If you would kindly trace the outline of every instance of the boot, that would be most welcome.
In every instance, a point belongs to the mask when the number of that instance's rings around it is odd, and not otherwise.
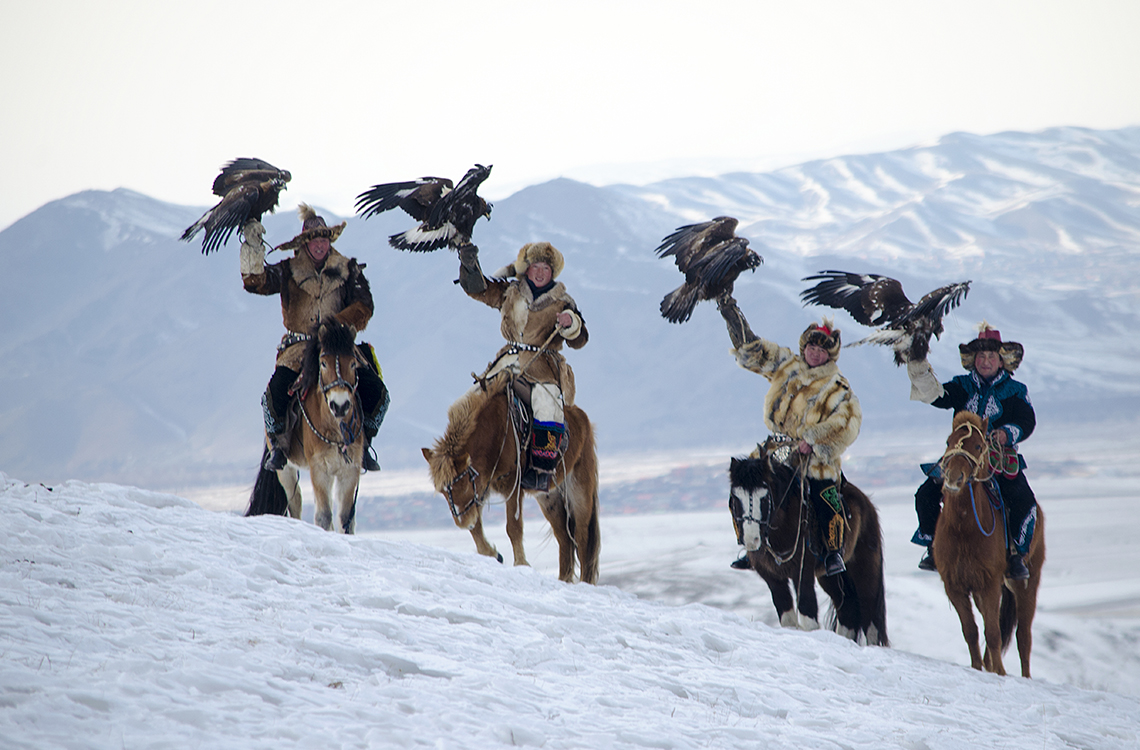
[[[377,472],[381,471],[381,467],[374,456],[370,440],[364,447],[362,458],[362,468],[367,472]]]
[[[1021,555],[1014,553],[1009,556],[1006,577],[1012,580],[1026,580],[1030,577],[1030,573]]]
[[[841,552],[836,550],[826,552],[823,561],[825,576],[833,576],[845,572],[846,569]]]
[[[924,555],[920,560],[918,564],[919,569],[933,572],[937,572],[935,561],[932,554],[932,547],[928,546]]]
[[[743,551],[737,559],[730,563],[731,568],[739,570],[748,570],[752,568],[751,563],[746,551]]]
[[[550,478],[550,474],[546,472],[540,472],[530,466],[523,474],[520,481],[520,489],[539,491],[545,492],[549,490]]]
[[[286,467],[287,460],[288,436],[283,434],[272,434],[268,436],[269,440],[269,451],[264,460],[262,466],[265,471],[278,471]]]

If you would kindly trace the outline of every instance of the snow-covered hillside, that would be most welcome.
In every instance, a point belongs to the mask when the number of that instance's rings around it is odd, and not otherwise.
[[[860,647],[831,633],[781,630],[700,604],[677,606],[639,599],[613,586],[564,585],[542,569],[513,569],[474,555],[401,541],[333,535],[307,524],[276,518],[245,519],[205,510],[181,498],[126,487],[69,482],[49,488],[0,476],[0,553],[5,561],[0,573],[0,737],[8,748],[310,747],[781,748],[1128,748],[1140,745],[1140,696],[1093,691],[1044,679],[992,676],[898,648]],[[1044,615],[1048,629],[1038,648],[1063,640],[1072,659],[1086,658],[1081,620]],[[659,553],[670,527],[645,526],[622,539],[622,555]],[[944,631],[906,620],[891,633],[897,642],[942,638]],[[681,560],[663,554],[656,567],[663,584]],[[743,585],[759,584],[751,575],[730,571]],[[1069,525],[1053,516],[1050,531]]]
[[[1140,346],[1132,333],[1140,324],[1140,127],[1106,132],[1063,127],[1034,134],[950,135],[927,147],[810,162],[769,173],[672,180],[643,187],[594,187],[564,179],[533,186],[495,203],[491,221],[479,221],[475,234],[486,269],[499,268],[528,240],[549,239],[567,255],[564,277],[590,328],[590,345],[568,355],[577,375],[578,403],[594,418],[602,456],[677,449],[742,448],[762,437],[760,410],[765,382],[735,366],[720,317],[706,304],[683,326],[667,324],[658,314],[659,299],[681,281],[676,268],[652,254],[660,239],[683,222],[735,214],[766,263],[739,281],[736,295],[757,333],[789,345],[821,310],[800,307],[801,277],[826,267],[898,276],[913,298],[947,281],[973,279],[971,295],[947,320],[947,331],[931,358],[944,379],[959,372],[956,348],[984,318],[1027,348],[1021,371],[1043,424],[1109,420],[1113,431],[1135,428],[1140,407]],[[176,239],[203,209],[165,204],[126,190],[81,193],[47,205],[0,232],[0,469],[33,481],[108,480],[161,489],[222,482],[251,482],[260,453],[260,400],[282,330],[278,300],[245,294],[238,275],[236,246],[208,257]],[[452,282],[458,270],[452,253],[403,254],[387,246],[387,235],[410,226],[408,216],[395,212],[366,221],[351,218],[337,248],[367,263],[377,312],[362,338],[376,344],[394,400],[376,446],[386,469],[423,468],[419,450],[443,432],[447,406],[465,390],[501,344],[496,313],[466,298]],[[864,406],[863,442],[905,428],[939,436],[946,416],[906,400],[907,380],[882,348],[844,350],[840,364]],[[290,210],[267,218],[268,242],[292,238],[300,223]],[[844,313],[837,314],[846,342],[865,333]],[[307,197],[285,193],[285,205]]]

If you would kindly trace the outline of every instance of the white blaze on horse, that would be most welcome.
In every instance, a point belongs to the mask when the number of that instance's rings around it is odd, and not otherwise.
[[[592,426],[585,412],[572,404],[565,407],[565,448],[548,492],[521,489],[520,482],[525,465],[526,431],[531,419],[513,412],[515,395],[506,372],[486,381],[485,389],[475,388],[450,407],[448,428],[432,449],[421,449],[429,465],[435,489],[446,497],[457,527],[469,529],[480,554],[503,559],[483,534],[482,510],[491,491],[506,497],[506,527],[513,549],[514,565],[528,565],[523,545],[522,503],[526,492],[535,495],[559,545],[559,580],[573,582],[576,555],[581,582],[597,583],[600,542],[597,461]]]
[[[355,506],[364,448],[363,416],[357,393],[357,368],[367,366],[355,346],[355,330],[332,320],[321,324],[306,348],[301,374],[293,390],[299,394],[295,409],[290,410],[290,442],[287,465],[278,472],[260,469],[252,494],[247,516],[266,514],[285,515],[300,519],[302,505],[298,468],[309,469],[316,508],[314,521],[325,530],[333,530],[333,500],[337,508],[339,530],[349,534],[355,532]]]
[[[1005,531],[1006,522],[1000,501],[991,498],[987,484],[994,474],[990,464],[989,422],[969,412],[961,411],[955,415],[952,432],[947,440],[947,449],[940,462],[943,479],[942,508],[935,531],[932,553],[947,595],[958,615],[971,658],[971,667],[1005,675],[1001,654],[1008,648],[1015,626],[1022,676],[1030,677],[1031,629],[1045,555],[1045,517],[1038,505],[1036,525],[1025,562],[1031,576],[1026,581],[1006,580],[1008,547]],[[984,653],[979,648],[979,633],[970,600],[978,607],[983,619]]]

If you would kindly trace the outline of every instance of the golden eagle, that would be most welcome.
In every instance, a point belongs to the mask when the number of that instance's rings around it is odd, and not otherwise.
[[[748,248],[749,240],[734,235],[738,220],[725,215],[709,221],[680,227],[666,237],[656,249],[658,256],[662,258],[672,255],[686,279],[682,285],[665,296],[660,305],[661,316],[673,323],[682,323],[689,320],[697,303],[703,300],[713,300],[723,295],[731,295],[735,280],[745,270],[753,270],[764,261],[760,255]]]
[[[802,279],[819,282],[799,295],[805,304],[815,304],[847,310],[857,322],[867,326],[881,327],[879,331],[859,341],[853,342],[850,346],[872,343],[891,346],[894,350],[896,365],[927,359],[931,334],[938,339],[943,331],[942,318],[968,295],[970,281],[946,285],[927,294],[916,304],[907,299],[898,280],[884,276],[829,270]]]
[[[389,239],[390,244],[397,249],[419,252],[433,251],[445,246],[457,248],[470,243],[474,225],[480,217],[490,217],[492,205],[477,194],[478,186],[489,177],[492,167],[476,164],[453,189],[452,180],[436,177],[424,177],[417,180],[376,185],[357,196],[356,208],[359,215],[365,219],[398,206],[420,223],[418,227],[393,235]]]
[[[277,206],[280,193],[291,179],[289,171],[279,169],[261,159],[251,158],[238,158],[224,165],[213,184],[213,194],[222,197],[220,201],[182,234],[181,241],[189,241],[200,231],[205,230],[202,251],[204,255],[223,246],[235,229],[241,229],[250,219],[259,221],[265,212],[273,213]]]

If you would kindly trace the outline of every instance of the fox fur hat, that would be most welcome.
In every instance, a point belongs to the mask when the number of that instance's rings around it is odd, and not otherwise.
[[[304,203],[300,203],[298,207],[298,213],[302,221],[302,231],[291,240],[276,246],[275,250],[285,250],[303,247],[309,240],[321,237],[326,237],[334,243],[346,227],[346,221],[332,227],[328,227],[323,217],[319,216],[312,207]]]
[[[562,254],[552,245],[548,242],[533,242],[525,244],[520,250],[516,260],[512,263],[495,272],[493,276],[499,278],[505,278],[513,275],[522,278],[531,264],[541,262],[548,264],[552,271],[552,279],[557,279],[564,266],[564,259]]]
[[[1003,342],[999,331],[984,321],[979,325],[979,334],[973,341],[959,345],[960,356],[962,365],[966,370],[973,370],[977,353],[984,351],[991,351],[998,352],[1004,369],[1012,374],[1020,366],[1024,353],[1024,347],[1018,342]]]
[[[824,317],[821,324],[811,323],[801,335],[799,343],[799,353],[802,358],[807,345],[812,344],[819,346],[829,354],[829,361],[834,362],[838,359],[841,346],[841,339],[840,332],[834,325],[833,320]]]

